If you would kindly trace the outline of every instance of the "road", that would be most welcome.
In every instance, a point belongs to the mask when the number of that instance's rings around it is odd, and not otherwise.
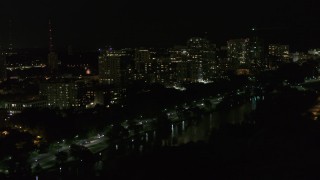
[[[47,153],[41,154],[36,155],[31,158],[30,161],[32,164],[32,168],[36,167],[38,164],[44,169],[49,169],[55,166],[56,164],[56,158],[55,154],[58,152],[65,151],[69,151],[70,147],[70,144],[64,143],[60,143],[60,142],[55,145],[60,146],[58,149],[51,150]],[[108,138],[103,135],[98,135],[87,139],[77,140],[75,140],[73,144],[82,145],[88,148],[91,152],[96,153],[101,151],[107,148],[107,139]],[[69,158],[68,161],[72,161],[72,158]]]

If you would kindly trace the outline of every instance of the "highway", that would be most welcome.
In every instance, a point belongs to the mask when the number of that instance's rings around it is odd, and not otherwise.
[[[57,142],[56,145],[61,147],[50,150],[46,153],[42,154],[33,153],[37,155],[35,155],[30,158],[30,161],[32,165],[32,169],[36,167],[38,164],[44,169],[49,169],[55,166],[56,164],[56,158],[55,154],[58,152],[64,151],[68,152],[71,144],[69,144],[62,142]],[[96,153],[101,151],[107,148],[107,137],[98,134],[98,135],[87,139],[77,140],[74,141],[74,144],[81,145],[87,147],[92,153]],[[70,158],[66,161],[69,162],[73,160],[74,159]]]

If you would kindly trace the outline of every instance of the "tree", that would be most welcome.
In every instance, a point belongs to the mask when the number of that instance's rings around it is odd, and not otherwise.
[[[23,155],[15,155],[10,159],[6,161],[5,162],[6,165],[8,169],[10,178],[17,179],[26,179],[31,176],[32,171],[31,170],[31,166],[27,159],[27,156]]]
[[[112,125],[111,129],[106,133],[108,134],[106,134],[109,139],[109,140],[111,143],[115,143],[119,141],[120,139],[124,139],[128,137],[129,133],[128,134],[128,130],[125,129],[121,124],[117,123],[113,125]]]
[[[92,175],[93,171],[94,164],[95,160],[95,156],[94,155],[87,147],[74,144],[72,144],[70,148],[70,155],[74,157],[76,160],[76,166],[77,172],[81,173],[81,175],[85,175],[88,176]]]
[[[302,73],[303,74],[305,78],[310,78],[314,76],[318,76],[319,73],[318,72],[317,68],[319,64],[319,63],[313,60],[308,60],[308,61],[304,63],[301,65]]]
[[[69,157],[68,153],[64,151],[61,151],[55,154],[57,162],[60,164],[62,164],[67,161],[68,157]]]
[[[281,65],[277,71],[280,78],[280,79],[285,80],[286,80],[290,83],[299,83],[304,81],[304,75],[303,75],[301,67],[298,64],[294,63],[289,63]]]
[[[33,171],[34,174],[37,175],[41,174],[43,170],[43,169],[39,163],[35,166],[35,167]]]
[[[207,110],[211,110],[213,107],[212,102],[211,104],[210,100],[205,100],[204,103],[205,107]]]

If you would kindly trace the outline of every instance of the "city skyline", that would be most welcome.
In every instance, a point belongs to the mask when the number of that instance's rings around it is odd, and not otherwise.
[[[233,2],[228,0],[220,1],[148,1],[111,0],[107,1],[91,0],[35,0],[29,1],[12,0],[0,2],[0,179],[144,179],[264,179],[279,177],[283,179],[318,179],[319,173],[314,167],[319,161],[320,111],[320,28],[317,2],[313,1],[263,0],[256,2],[246,0]]]
[[[32,47],[44,48],[48,46],[47,22],[51,18],[54,28],[54,42],[59,49],[71,45],[78,48],[87,49],[95,49],[109,44],[120,47],[153,46],[161,47],[184,43],[189,37],[198,36],[203,37],[207,36],[210,41],[225,46],[227,40],[238,38],[247,38],[251,33],[253,26],[261,37],[272,43],[280,43],[289,44],[293,50],[300,49],[304,50],[318,47],[319,34],[315,33],[319,30],[319,26],[316,22],[320,19],[316,15],[315,2],[265,1],[253,5],[249,2],[223,2],[212,5],[199,1],[193,4],[187,3],[162,1],[161,3],[134,2],[124,1],[118,2],[114,1],[104,2],[80,0],[81,1],[55,2],[49,0],[45,2],[22,2],[16,1],[2,2],[1,32],[1,45],[5,47],[10,43],[8,39],[12,39],[13,47],[18,48]]]

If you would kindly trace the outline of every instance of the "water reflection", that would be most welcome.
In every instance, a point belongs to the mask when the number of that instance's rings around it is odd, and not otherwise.
[[[214,112],[202,116],[200,120],[194,121],[183,121],[172,123],[170,127],[171,132],[167,138],[160,140],[163,147],[164,146],[177,146],[191,142],[204,141],[208,141],[211,133],[215,129],[219,129],[222,123],[234,124],[240,124],[245,121],[249,113],[256,108],[256,98],[252,98],[251,102],[239,106],[235,106],[232,108],[227,110]],[[158,134],[160,134],[154,131],[144,133],[139,136],[135,136],[134,138],[130,139],[130,149],[135,150],[142,152],[144,148],[144,145],[150,144],[154,144]]]
[[[175,133],[175,134],[174,138],[177,139],[177,142],[171,145],[180,145],[185,144],[191,142],[204,141],[208,141],[209,135],[212,131],[214,129],[218,129],[220,125],[224,122],[232,124],[240,124],[245,120],[248,115],[253,109],[252,104],[248,103],[240,106],[234,107],[232,109],[225,111],[214,112],[204,116],[203,117],[198,123],[189,123],[186,128],[185,121],[183,121],[180,123],[175,124],[175,125],[177,129],[181,129],[181,133]]]
[[[171,131],[167,138],[163,139],[159,141],[159,145],[166,146],[177,146],[192,142],[203,141],[208,141],[211,133],[222,125],[222,123],[241,124],[246,118],[249,113],[256,108],[253,104],[253,100],[245,105],[235,106],[232,108],[224,111],[214,112],[204,115],[198,120],[196,122],[187,120],[173,123],[170,127]],[[127,140],[126,150],[136,152],[142,153],[148,151],[150,147],[152,149],[157,142],[158,135],[162,134],[155,131],[148,131]],[[121,146],[116,145],[115,149],[119,150]]]
[[[148,142],[149,138],[148,137],[148,132],[147,134],[146,132],[145,137],[146,142]]]

